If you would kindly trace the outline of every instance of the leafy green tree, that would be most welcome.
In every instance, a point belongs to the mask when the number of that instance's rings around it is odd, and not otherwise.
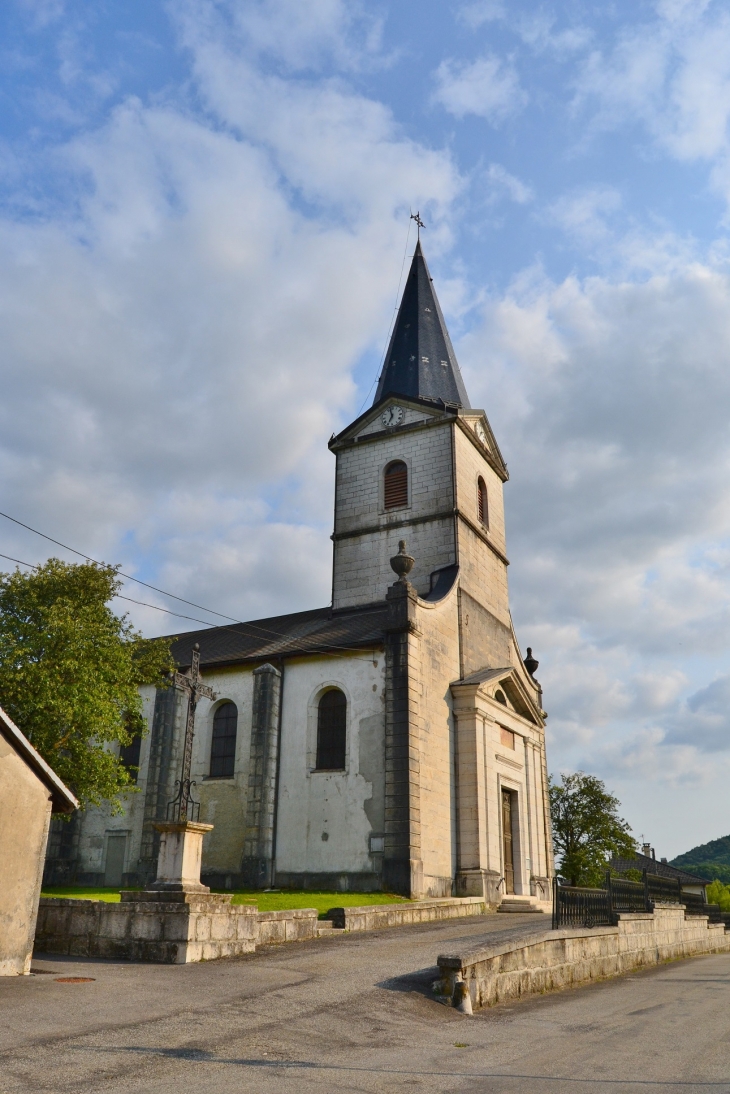
[[[723,884],[722,881],[716,879],[706,888],[707,900],[708,904],[718,904],[722,912],[730,913],[730,886]]]
[[[619,800],[606,791],[604,783],[597,777],[578,772],[574,774],[562,774],[560,783],[550,778],[550,800],[554,845],[559,857],[559,873],[573,886],[596,886],[601,884],[607,868],[607,859],[614,855],[630,857],[636,853],[637,847],[629,826],[618,814]]]
[[[121,587],[117,567],[91,563],[72,565],[54,559],[28,573],[0,574],[0,704],[83,805],[110,799],[114,810],[120,809],[120,795],[134,784],[131,775],[120,761],[114,743],[124,746],[145,731],[139,685],[150,684],[163,685],[172,664],[168,640],[145,641],[124,617],[117,617],[108,604]]]

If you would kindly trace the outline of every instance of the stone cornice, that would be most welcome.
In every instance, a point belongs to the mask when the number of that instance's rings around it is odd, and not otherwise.
[[[333,533],[330,537],[334,542],[401,528],[443,520],[457,518],[463,521],[488,547],[505,565],[509,565],[509,560],[490,539],[485,532],[462,511],[456,507],[423,516],[403,519],[398,521],[377,523],[353,530]]]

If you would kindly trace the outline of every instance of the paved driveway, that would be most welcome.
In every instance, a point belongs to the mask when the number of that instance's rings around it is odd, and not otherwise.
[[[0,980],[0,1092],[54,1092],[174,1094],[291,1094],[416,1091],[533,1094],[675,1091],[730,1091],[730,955],[695,958],[614,981],[463,1016],[428,997],[437,953],[487,937],[492,941],[545,928],[543,916],[497,916],[272,947],[238,960],[172,967],[38,957],[36,977]],[[91,983],[58,983],[56,976],[94,976]]]

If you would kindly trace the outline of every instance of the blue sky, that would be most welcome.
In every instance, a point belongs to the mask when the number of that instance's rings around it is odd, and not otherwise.
[[[485,406],[511,470],[507,499],[511,594],[519,637],[537,650],[548,709],[550,767],[594,770],[619,794],[629,823],[669,856],[730,830],[725,789],[730,768],[730,298],[728,220],[730,189],[730,12],[718,2],[500,4],[498,0],[365,4],[335,0],[180,0],[176,4],[9,0],[0,11],[0,307],[1,375],[0,490],[3,511],[157,585],[241,619],[320,605],[328,600],[333,466],[326,439],[356,415],[376,380],[399,283],[411,208],[425,219],[424,244],[473,404]],[[4,523],[0,551],[32,562],[48,557],[44,541]],[[135,605],[133,619],[149,635],[187,624]]]

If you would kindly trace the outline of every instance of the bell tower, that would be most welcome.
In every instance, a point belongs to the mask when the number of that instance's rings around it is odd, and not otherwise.
[[[392,581],[391,558],[397,553],[399,541],[404,538],[415,561],[410,581],[422,598],[433,598],[457,579],[464,605],[460,620],[465,672],[496,657],[508,664],[511,627],[508,601],[502,488],[508,472],[484,411],[472,409],[419,240],[416,247],[373,405],[329,444],[337,459],[336,475],[333,580],[333,609],[337,610],[383,601]]]

